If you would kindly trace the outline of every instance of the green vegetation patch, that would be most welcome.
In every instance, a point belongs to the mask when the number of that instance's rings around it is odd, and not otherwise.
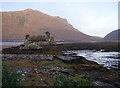
[[[5,87],[10,88],[8,87],[16,88],[14,87],[20,85],[20,76],[18,76],[16,72],[12,69],[6,66],[3,66],[2,73],[2,86]]]
[[[79,79],[77,80],[72,79],[70,76],[68,76],[60,74],[61,75],[57,75],[54,77],[53,86],[55,88],[58,86],[66,87],[73,88],[83,88],[87,87],[91,88],[95,88],[95,86],[91,81],[89,76],[83,75],[79,76]]]

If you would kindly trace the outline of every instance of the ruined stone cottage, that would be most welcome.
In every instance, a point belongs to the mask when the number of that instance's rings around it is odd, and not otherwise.
[[[55,44],[54,37],[51,36],[50,32],[46,31],[48,32],[45,32],[45,35],[33,36],[27,35],[25,36],[24,47],[21,48],[28,49],[40,49],[44,47],[42,46],[46,46],[53,45]]]

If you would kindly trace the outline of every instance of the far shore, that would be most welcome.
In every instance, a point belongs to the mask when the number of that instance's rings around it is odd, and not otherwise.
[[[98,51],[102,49],[102,50],[107,51],[115,51],[119,52],[120,49],[119,48],[120,42],[96,42],[92,43],[65,43],[61,44],[63,43],[55,45],[49,47],[51,50],[52,48],[54,52],[54,48],[57,47],[59,49],[61,50],[59,51],[74,50],[98,50]],[[4,46],[4,44],[1,49],[2,49],[2,53],[8,53],[13,54],[11,53],[16,54],[21,54],[36,53],[38,54],[42,51],[40,50],[24,50],[24,51],[19,49],[19,47],[22,45],[8,45]]]

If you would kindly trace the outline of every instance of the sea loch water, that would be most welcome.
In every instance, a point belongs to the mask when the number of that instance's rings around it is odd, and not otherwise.
[[[118,52],[104,52],[100,51],[88,50],[77,50],[73,51],[66,51],[70,53],[75,53],[79,56],[82,56],[86,58],[87,60],[94,61],[103,66],[104,67],[106,67],[108,69],[115,68],[116,69],[120,68],[119,66],[120,64],[120,53]]]
[[[23,44],[25,42],[0,42],[0,50],[2,50],[4,48],[8,48],[13,46],[17,46]]]

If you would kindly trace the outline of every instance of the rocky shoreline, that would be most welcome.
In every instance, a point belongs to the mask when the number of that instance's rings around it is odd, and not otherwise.
[[[40,54],[42,55],[35,54],[37,55],[33,54],[34,55],[28,54],[18,54],[20,55],[16,54],[2,54],[2,61],[11,60],[27,60],[40,61],[53,61],[54,59],[58,59],[66,63],[82,63],[83,62],[84,64],[85,59],[87,61],[84,57],[75,55],[70,55],[72,56],[67,55],[65,56],[61,55],[55,56],[57,55],[44,55]]]
[[[105,86],[105,85],[110,87],[117,88],[116,85],[119,86],[119,82],[117,81],[112,82],[114,78],[116,81],[118,76],[117,71],[112,71],[102,67],[95,62],[86,60],[84,57],[72,55],[73,56],[66,56],[60,55],[62,56],[48,55],[42,55],[20,54],[21,55],[15,54],[3,54],[2,56],[3,64],[13,67],[16,69],[17,73],[23,77],[22,82],[23,80],[23,85],[25,81],[29,79],[27,78],[32,78],[34,74],[35,75],[39,75],[37,76],[44,75],[44,77],[41,76],[40,78],[41,82],[43,82],[50,86],[52,82],[49,80],[52,80],[53,75],[58,74],[64,74],[68,75],[75,76],[79,74],[89,74],[93,80],[94,84],[98,86]],[[48,81],[47,79],[46,77],[48,77]],[[114,76],[110,76],[113,75],[114,73]],[[21,65],[24,64],[24,66]],[[29,64],[28,66],[26,65]],[[46,76],[47,75],[49,76]],[[98,76],[99,75],[101,76]]]
[[[63,73],[61,74],[69,75],[76,78],[79,76],[77,75],[85,74],[89,75],[92,80],[93,83],[97,86],[108,86],[108,88],[119,88],[120,86],[120,81],[119,76],[120,70],[114,69],[109,70],[104,67],[103,67],[95,62],[91,61],[89,61],[85,58],[81,56],[77,56],[77,55],[73,53],[71,54],[66,54],[61,51],[65,51],[71,49],[71,50],[76,49],[76,48],[79,44],[77,46],[72,44],[68,44],[70,45],[63,45],[49,46],[45,46],[43,49],[37,50],[32,49],[28,50],[18,48],[21,46],[3,49],[2,54],[2,61],[3,65],[5,65],[14,69],[17,71],[17,74],[22,76],[22,80],[21,85],[36,86],[40,85],[44,85],[51,86],[54,76],[54,75]]]

